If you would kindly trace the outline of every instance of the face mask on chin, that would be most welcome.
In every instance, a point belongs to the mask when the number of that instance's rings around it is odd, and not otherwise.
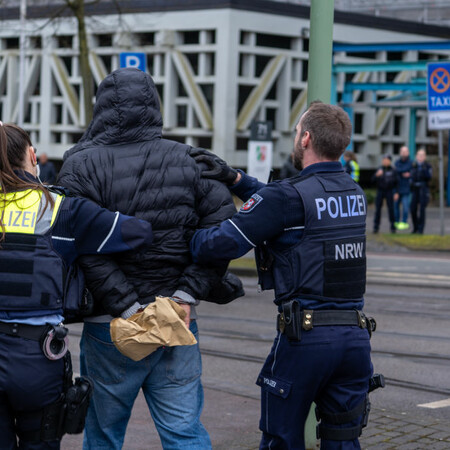
[[[40,166],[38,163],[36,166],[36,177],[39,178],[40,174]]]

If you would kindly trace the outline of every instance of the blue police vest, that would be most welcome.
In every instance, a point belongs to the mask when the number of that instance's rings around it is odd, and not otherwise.
[[[281,250],[273,243],[268,242],[265,249],[257,251],[257,259],[262,289],[275,289],[276,303],[298,297],[336,302],[361,301],[365,292],[366,272],[366,242],[365,237],[366,203],[364,192],[348,175],[340,172],[310,174],[309,176],[294,178],[290,181],[302,199],[304,204],[305,216],[304,233],[296,244],[287,249]]]
[[[54,202],[53,208],[49,204],[44,211],[45,198],[40,191],[30,190],[5,195],[5,206],[2,212],[2,221],[5,227],[5,238],[0,244],[0,319],[31,318],[51,314],[62,314],[65,306],[73,307],[73,303],[78,301],[80,288],[74,282],[68,282],[74,280],[76,267],[67,267],[63,260],[54,250],[52,244],[52,230],[60,209],[63,209],[63,196],[51,192]],[[71,299],[66,306],[64,299]]]

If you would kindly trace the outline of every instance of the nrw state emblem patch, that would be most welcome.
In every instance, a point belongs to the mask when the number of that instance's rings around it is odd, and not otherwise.
[[[258,204],[262,202],[263,198],[259,195],[255,193],[252,197],[243,204],[239,212],[246,213],[247,213],[253,210]]]

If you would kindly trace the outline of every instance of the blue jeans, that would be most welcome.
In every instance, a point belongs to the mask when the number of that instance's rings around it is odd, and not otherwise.
[[[395,203],[395,222],[399,222],[400,216],[400,205],[401,203],[402,211],[402,222],[407,223],[408,221],[409,207],[410,199],[410,195],[409,193],[407,194],[399,194],[399,198]]]
[[[136,362],[123,355],[116,349],[111,340],[109,323],[85,323],[80,346],[81,373],[90,377],[94,383],[94,392],[88,412],[83,447],[85,449],[122,449],[126,429],[134,402],[141,387],[164,449],[211,449],[211,444],[209,436],[199,419],[203,406],[203,389],[201,383],[201,357],[198,345],[190,346],[162,347],[141,361]],[[197,324],[193,320],[190,328],[198,340]]]

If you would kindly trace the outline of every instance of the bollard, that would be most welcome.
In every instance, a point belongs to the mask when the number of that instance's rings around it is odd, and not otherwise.
[[[319,442],[316,437],[316,429],[317,423],[315,415],[315,409],[316,405],[313,403],[309,412],[307,419],[305,423],[305,446],[306,450],[314,450],[319,449]]]

